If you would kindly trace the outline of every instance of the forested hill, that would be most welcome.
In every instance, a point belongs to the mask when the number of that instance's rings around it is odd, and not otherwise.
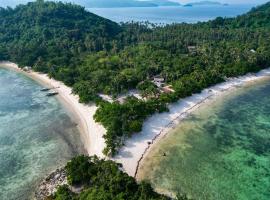
[[[121,29],[119,25],[113,22],[88,12],[82,7],[73,4],[69,4],[50,2],[46,2],[39,0],[38,1],[18,6],[14,9],[8,8],[7,9],[1,8],[0,11],[0,59],[10,59],[17,62],[21,65],[47,65],[39,69],[45,71],[50,65],[70,65],[71,60],[85,52],[97,51],[108,48],[109,42],[118,34]]]
[[[253,28],[266,27],[270,27],[270,2],[269,2],[265,4],[254,8],[252,10],[245,14],[239,16],[235,18],[231,18],[227,19],[219,17],[216,19],[211,22],[213,23],[207,23],[205,24],[219,26],[219,27],[234,28],[249,28],[247,27]]]
[[[235,21],[238,21],[238,27],[244,26],[246,27],[250,26],[248,27],[270,27],[270,2],[267,3],[254,9],[253,9],[249,12],[248,13],[237,18],[236,19]]]

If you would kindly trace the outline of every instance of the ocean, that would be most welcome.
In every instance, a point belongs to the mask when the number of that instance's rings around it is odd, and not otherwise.
[[[38,183],[43,178],[58,167],[62,166],[75,155],[84,152],[84,150],[77,127],[70,114],[59,102],[55,97],[46,97],[44,92],[39,91],[42,87],[38,83],[23,75],[15,72],[0,68],[0,138],[0,200],[22,200],[30,199]]]
[[[189,23],[193,23],[206,21],[214,19],[219,16],[224,17],[234,17],[241,14],[245,13],[255,6],[254,4],[230,4],[232,5],[224,6],[220,5],[216,6],[204,6],[184,7],[180,6],[176,7],[156,7],[134,8],[88,8],[89,11],[106,18],[116,22],[129,22],[133,21],[135,22],[148,21],[152,23],[163,24],[180,23],[184,22]]]
[[[0,200],[25,200],[32,196],[35,188],[41,179],[56,168],[63,165],[72,157],[84,151],[77,127],[69,112],[61,105],[55,97],[46,97],[39,84],[23,75],[0,68],[0,187]],[[257,197],[270,196],[265,189],[269,184],[269,179],[263,179],[263,175],[269,177],[269,156],[269,147],[267,142],[264,146],[268,152],[260,149],[258,155],[249,149],[238,151],[234,151],[230,154],[223,155],[223,150],[213,149],[206,149],[216,143],[215,137],[222,141],[231,140],[231,136],[224,135],[220,127],[221,135],[204,134],[204,131],[198,133],[199,137],[192,134],[187,134],[190,141],[187,145],[205,149],[201,154],[192,151],[181,153],[182,134],[175,134],[172,141],[164,141],[165,148],[169,143],[173,145],[165,151],[172,152],[173,156],[169,156],[166,161],[154,159],[156,168],[152,169],[148,177],[156,188],[165,191],[175,192],[180,190],[196,196],[206,193],[211,198],[225,188],[221,195],[227,195],[233,180],[241,186],[233,185],[232,195],[245,194]],[[186,22],[191,23],[213,19],[219,16],[226,17],[233,17],[245,13],[255,5],[230,5],[228,6],[169,7],[147,8],[124,8],[88,9],[92,12],[117,22],[142,21],[165,24]],[[250,124],[240,122],[242,118],[237,119],[240,124],[232,124],[227,128],[235,134],[239,132],[241,137],[247,138],[252,134],[246,135],[241,128],[251,125],[254,130],[260,130],[252,140],[252,144],[247,143],[249,148],[260,148],[259,142],[269,140],[269,136],[264,129],[258,129],[257,125],[263,128],[269,128],[267,116],[255,113],[262,124],[253,123],[253,114],[249,120]],[[214,118],[209,122],[204,121],[202,115],[202,121],[187,120],[188,126],[192,125],[200,127],[199,130],[205,130],[200,122],[212,125],[207,127],[207,133],[213,133],[208,130],[217,129]],[[260,104],[256,105],[251,108],[263,109],[270,104],[265,96],[261,104],[259,95],[255,99]],[[231,161],[233,165],[231,171],[227,171],[219,162],[224,162],[229,169]],[[196,163],[200,163],[201,169],[192,176],[194,170],[198,170]],[[247,105],[243,104],[240,108],[253,110]],[[237,167],[241,170],[249,170],[244,174],[240,174]],[[210,151],[209,157],[202,159],[206,155],[205,151]],[[214,159],[212,164],[204,160]],[[221,156],[219,160],[214,160],[215,156]],[[207,183],[212,181],[214,183],[212,187]],[[270,86],[265,91],[270,92]],[[228,147],[222,147],[226,152]],[[259,167],[258,173],[254,168]],[[191,155],[185,157],[181,154]],[[221,174],[220,178],[215,172]],[[259,134],[264,134],[262,139]],[[235,159],[239,160],[238,166]],[[260,191],[262,196],[257,196]],[[185,132],[190,133],[189,128]],[[246,163],[252,166],[248,168]],[[221,169],[215,170],[215,166]],[[225,181],[224,175],[228,177]],[[234,130],[240,127],[239,131]],[[201,140],[206,142],[201,144]],[[232,175],[228,173],[237,173]],[[199,142],[194,144],[191,142]]]
[[[149,180],[157,191],[174,196],[178,193],[187,194],[191,199],[206,200],[266,200],[270,199],[270,122],[270,80],[242,88],[238,88],[237,90],[201,106],[182,122],[154,147],[140,167],[139,174],[140,179],[144,179]]]

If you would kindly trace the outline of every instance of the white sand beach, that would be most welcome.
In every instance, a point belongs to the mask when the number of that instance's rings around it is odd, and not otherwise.
[[[138,168],[143,159],[151,149],[151,147],[161,139],[176,125],[189,114],[205,102],[221,95],[228,95],[231,90],[244,86],[244,85],[270,77],[270,67],[255,74],[250,74],[236,78],[229,79],[225,82],[206,89],[199,93],[183,99],[169,106],[171,112],[156,114],[148,118],[144,124],[141,132],[132,136],[132,137],[126,140],[125,146],[121,148],[119,153],[113,160],[123,164],[123,169],[131,176],[136,176]],[[79,127],[82,133],[84,142],[89,155],[96,155],[100,157],[104,157],[102,151],[106,145],[102,136],[106,133],[106,131],[103,126],[94,121],[93,116],[97,108],[95,105],[87,105],[79,103],[79,99],[77,95],[72,94],[72,89],[60,82],[50,78],[45,74],[34,72],[25,72],[18,68],[16,64],[8,62],[0,62],[0,66],[23,73],[47,87],[54,87],[59,94],[59,98],[67,107],[70,110],[78,117]]]
[[[57,97],[69,111],[71,111],[75,119],[78,124],[78,127],[80,131],[82,140],[89,155],[96,155],[100,157],[104,157],[102,151],[105,146],[105,142],[102,136],[106,133],[106,129],[102,126],[94,121],[93,116],[95,113],[97,108],[94,104],[92,105],[86,105],[79,102],[79,96],[72,94],[72,88],[68,87],[61,82],[50,78],[45,74],[40,73],[31,71],[29,72],[25,72],[19,68],[16,64],[9,62],[0,62],[0,66],[8,69],[16,71],[22,73],[38,82],[46,87],[51,88],[56,88],[52,89],[60,94]]]
[[[250,74],[237,78],[233,78],[229,79],[225,82],[206,89],[199,94],[195,94],[190,97],[185,98],[180,100],[176,103],[169,106],[171,112],[156,114],[147,119],[143,126],[142,132],[134,135],[125,142],[125,146],[121,149],[119,153],[114,160],[123,164],[124,170],[130,175],[136,177],[138,169],[143,160],[151,150],[152,147],[161,139],[174,127],[179,123],[193,111],[207,101],[221,95],[229,95],[229,91],[231,91],[237,88],[248,84],[257,81],[270,77],[270,68],[263,70],[256,74]]]

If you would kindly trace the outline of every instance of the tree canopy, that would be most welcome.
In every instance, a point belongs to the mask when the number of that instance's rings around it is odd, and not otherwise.
[[[0,13],[0,45],[1,53],[5,55],[5,58],[17,62],[22,66],[34,66],[37,71],[52,73],[60,71],[63,77],[72,75],[72,72],[66,72],[65,67],[69,66],[72,67],[77,64],[80,57],[86,52],[90,52],[102,50],[107,48],[110,49],[110,41],[120,32],[121,27],[112,21],[105,19],[86,11],[83,7],[74,4],[58,2],[58,3],[39,0],[35,2],[31,2],[26,5],[20,5],[15,8],[1,8]]]
[[[120,165],[112,161],[99,160],[97,157],[88,157],[82,155],[74,158],[66,164],[66,169],[68,177],[68,181],[70,185],[77,185],[79,184],[84,186],[83,190],[80,194],[76,194],[70,191],[69,187],[66,185],[59,187],[57,191],[50,199],[63,200],[130,200],[167,200],[171,199],[161,194],[155,193],[150,184],[145,182],[137,183],[134,178],[127,175],[127,174],[120,170]]]
[[[0,9],[0,60],[12,60],[22,66],[28,65],[33,66],[34,70],[49,73],[52,77],[65,83],[73,88],[73,92],[79,95],[81,102],[86,103],[93,101],[98,102],[99,107],[95,116],[96,121],[102,123],[107,130],[107,134],[104,136],[107,146],[103,153],[113,156],[124,143],[124,139],[141,130],[145,119],[156,112],[168,111],[167,105],[180,99],[198,92],[205,88],[217,83],[224,81],[226,77],[233,77],[260,70],[270,66],[270,3],[254,8],[246,14],[233,18],[223,18],[219,17],[214,20],[192,24],[185,23],[168,25],[162,27],[147,23],[131,23],[117,24],[109,20],[97,16],[74,4],[58,3],[40,0],[13,8]],[[129,98],[122,104],[118,102],[110,103],[101,101],[99,97],[100,92],[114,97],[136,87],[148,100],[140,100],[133,97]],[[172,85],[174,93],[163,93],[150,82],[156,75],[164,78],[166,84]]]

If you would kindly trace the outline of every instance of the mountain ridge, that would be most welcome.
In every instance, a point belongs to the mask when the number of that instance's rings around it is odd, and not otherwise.
[[[108,8],[127,7],[150,7],[169,6],[180,6],[180,4],[178,3],[167,0],[148,0],[146,1],[132,0],[91,0],[90,2],[85,0],[79,2],[84,6],[88,8]]]
[[[200,1],[196,2],[192,2],[184,5],[185,7],[200,6],[205,6],[209,5],[207,6],[212,5],[227,5],[229,4],[224,4],[220,2],[216,1]]]

